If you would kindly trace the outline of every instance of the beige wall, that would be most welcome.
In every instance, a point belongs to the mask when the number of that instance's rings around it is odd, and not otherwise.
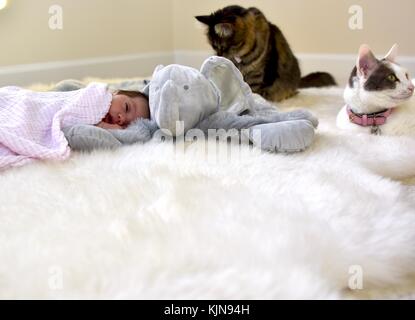
[[[415,55],[414,21],[415,17],[415,0],[267,0],[245,0],[241,1],[227,0],[174,0],[175,42],[176,49],[203,50],[209,49],[199,27],[195,23],[193,16],[203,14],[208,14],[222,7],[232,4],[238,4],[246,7],[255,6],[261,9],[270,20],[281,28],[296,52],[307,53],[333,53],[337,54],[350,53],[355,53],[361,43],[368,43],[378,52],[382,53],[387,50],[396,42],[400,44],[401,52],[406,55]],[[363,6],[364,26],[363,30],[355,31],[350,30],[348,22],[351,15],[348,13],[350,6],[357,4]]]
[[[203,30],[193,17],[199,14],[207,14],[226,5],[238,3],[245,6],[256,6],[263,10],[269,19],[283,30],[296,53],[355,53],[360,43],[367,42],[379,53],[383,53],[395,42],[400,43],[402,54],[415,56],[415,40],[412,29],[415,12],[415,0],[308,0],[230,0],[52,0],[9,0],[12,4],[5,10],[0,12],[0,66],[99,57],[179,50],[209,50]],[[348,27],[349,7],[354,4],[361,4],[364,9],[364,29],[360,31],[351,31]],[[60,31],[50,30],[48,26],[49,15],[48,9],[51,4],[60,4],[64,10],[64,28]]]
[[[10,4],[6,10],[0,11],[0,66],[9,65],[90,58],[95,57],[124,55],[148,52],[170,51],[173,47],[172,22],[172,2],[168,0],[48,0],[9,0]],[[49,17],[49,7],[54,4],[61,5],[63,9],[63,30],[50,30],[48,25]]]

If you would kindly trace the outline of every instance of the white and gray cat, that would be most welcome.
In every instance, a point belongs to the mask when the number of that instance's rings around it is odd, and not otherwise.
[[[394,45],[387,55],[383,59],[378,60],[367,45],[361,45],[356,65],[352,72],[347,86],[344,93],[344,97],[346,105],[340,112],[337,117],[337,127],[359,133],[367,133],[398,136],[402,135],[409,136],[415,136],[415,98],[413,98],[414,89],[414,85],[409,76],[408,71],[396,62],[398,50],[398,46]]]

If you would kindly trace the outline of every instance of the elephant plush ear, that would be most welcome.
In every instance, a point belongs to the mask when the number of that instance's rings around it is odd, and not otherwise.
[[[156,87],[155,95],[158,95],[157,100],[158,102],[157,107],[154,111],[153,116],[160,129],[169,131],[165,133],[167,133],[176,136],[183,134],[183,128],[180,121],[180,102],[179,93],[176,86],[174,84],[173,80],[167,80],[159,91]]]
[[[159,81],[160,76],[159,74],[161,70],[165,68],[163,65],[158,65],[154,70],[149,83],[144,87],[143,92],[145,94],[149,97],[150,116],[152,120],[156,121],[158,125],[158,123],[156,120],[155,116],[158,112],[159,104],[158,89],[156,90],[160,85],[160,79]]]

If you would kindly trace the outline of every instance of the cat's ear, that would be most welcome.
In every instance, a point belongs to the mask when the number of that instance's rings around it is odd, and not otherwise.
[[[255,7],[251,7],[245,10],[247,11],[244,12],[248,12],[251,13],[256,16],[258,16],[263,15],[261,11],[257,8]]]
[[[398,44],[394,44],[393,46],[385,57],[384,59],[389,61],[393,63],[395,63],[398,56]]]
[[[370,73],[374,70],[378,63],[378,61],[372,52],[369,46],[365,44],[364,44],[360,47],[359,51],[359,55],[357,59],[356,67],[357,67],[358,74],[366,78],[367,78]]]
[[[208,26],[210,26],[212,23],[212,16],[210,15],[204,15],[202,16],[196,16],[195,18],[200,22]]]

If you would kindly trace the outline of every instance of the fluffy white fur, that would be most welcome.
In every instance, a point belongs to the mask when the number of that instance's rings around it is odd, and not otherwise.
[[[336,130],[335,116],[343,105],[342,89],[309,89],[284,104],[284,109],[307,106],[322,119],[316,142],[307,152],[293,155],[258,154],[247,147],[242,148],[240,157],[216,162],[207,160],[202,142],[187,145],[185,154],[175,154],[170,145],[152,143],[127,147],[117,151],[103,151],[90,154],[74,154],[69,161],[62,163],[39,163],[0,174],[0,298],[79,298],[232,299],[326,298],[330,299],[380,297],[398,297],[414,290],[415,254],[415,188],[408,179],[405,184],[397,180],[415,176],[415,141],[409,138],[361,136]],[[364,291],[348,290],[349,268],[354,265],[362,266],[364,274]]]
[[[345,103],[351,107],[353,111],[361,114],[366,113],[376,113],[386,109],[393,108],[393,112],[385,124],[381,126],[382,134],[386,135],[407,136],[415,136],[415,97],[409,98],[412,95],[408,88],[413,85],[415,81],[409,79],[407,70],[402,66],[396,64],[396,60],[398,53],[398,48],[395,44],[384,58],[389,66],[394,72],[399,81],[395,89],[391,89],[378,91],[368,91],[363,88],[370,72],[366,69],[373,69],[377,62],[375,57],[367,45],[362,45],[360,49],[356,65],[357,69],[357,75],[354,79],[354,83],[353,87],[347,86],[344,92],[344,97]],[[343,106],[337,117],[337,126],[342,129],[357,133],[371,133],[371,127],[364,127],[350,122],[347,110],[347,106]]]

